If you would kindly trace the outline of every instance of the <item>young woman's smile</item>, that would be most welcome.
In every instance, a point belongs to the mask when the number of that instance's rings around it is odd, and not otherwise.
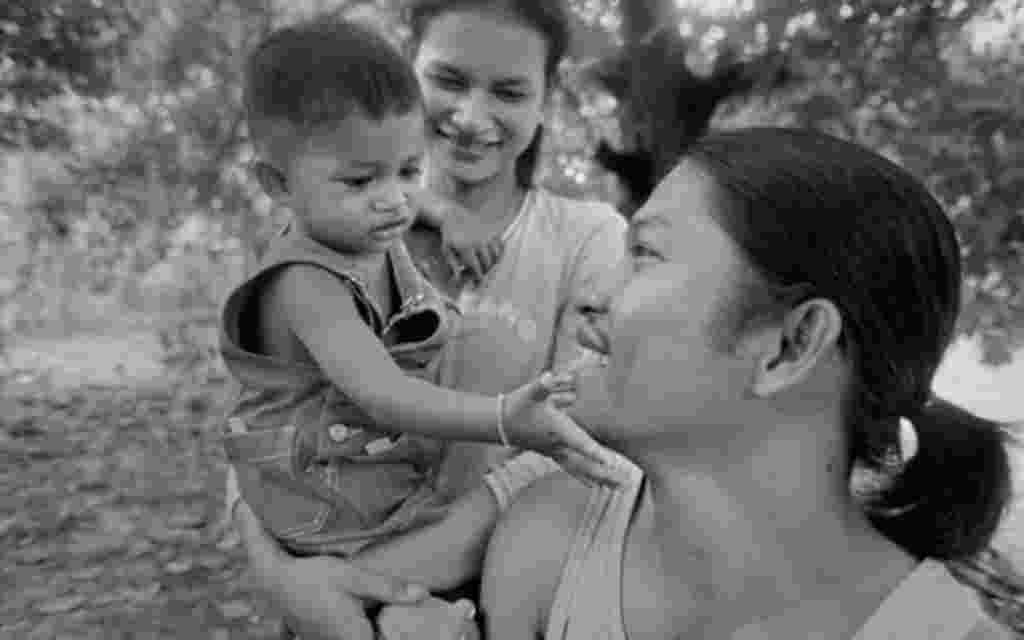
[[[517,159],[529,145],[542,122],[544,101],[546,97],[545,60],[547,46],[541,34],[513,19],[472,11],[454,11],[437,17],[431,24],[418,48],[414,66],[423,86],[435,165],[460,180],[473,183],[513,174]]]

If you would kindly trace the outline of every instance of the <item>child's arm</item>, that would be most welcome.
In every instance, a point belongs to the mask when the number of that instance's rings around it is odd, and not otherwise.
[[[487,486],[480,486],[455,502],[446,516],[441,521],[413,531],[360,552],[354,559],[355,563],[377,573],[398,576],[405,580],[424,585],[432,591],[443,591],[452,589],[479,575],[488,540],[499,515],[499,505]]]
[[[337,278],[319,267],[300,264],[283,268],[269,287],[271,305],[333,383],[377,423],[400,432],[445,439],[500,442],[498,427],[501,423],[511,443],[555,456],[569,455],[594,461],[601,465],[607,460],[607,452],[565,414],[547,403],[547,397],[567,385],[572,376],[564,376],[562,380],[544,376],[508,394],[503,403],[495,397],[449,390],[407,375],[395,363],[384,346],[360,318],[350,290]],[[615,481],[595,466],[594,478]]]

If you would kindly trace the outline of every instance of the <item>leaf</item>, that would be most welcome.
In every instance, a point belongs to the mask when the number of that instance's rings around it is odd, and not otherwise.
[[[218,604],[218,609],[225,619],[230,620],[245,618],[252,616],[254,612],[252,606],[248,603],[242,600],[234,600]]]
[[[77,595],[71,595],[50,600],[36,605],[36,609],[40,612],[46,614],[52,614],[67,613],[76,610],[86,603],[87,599],[85,597]]]

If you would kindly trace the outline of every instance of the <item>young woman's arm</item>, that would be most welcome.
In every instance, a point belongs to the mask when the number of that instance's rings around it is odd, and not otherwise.
[[[455,502],[446,516],[438,522],[361,551],[352,561],[377,573],[400,576],[404,579],[426,586],[433,591],[444,591],[452,589],[479,575],[487,543],[499,514],[497,501],[488,488],[482,485]]]
[[[339,640],[374,640],[375,635],[364,610],[366,602],[381,602],[395,604],[413,604],[429,597],[428,591],[421,586],[408,590],[410,583],[387,575],[375,572],[338,558],[327,556],[296,558],[289,555],[266,533],[258,519],[243,499],[235,502],[232,515],[246,549],[250,570],[257,584],[284,613],[288,620],[290,629],[303,638],[335,638]]]

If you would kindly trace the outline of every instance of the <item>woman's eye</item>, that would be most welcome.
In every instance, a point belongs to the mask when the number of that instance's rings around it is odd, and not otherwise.
[[[504,90],[500,90],[496,92],[497,97],[502,100],[508,102],[519,102],[524,100],[529,97],[529,94],[521,91]]]
[[[435,75],[430,78],[435,85],[444,90],[453,91],[463,90],[465,87],[465,83],[459,78],[452,76]]]
[[[400,176],[403,180],[412,181],[418,180],[422,173],[421,167],[417,166],[410,166],[403,168],[400,172]]]
[[[662,261],[663,257],[660,253],[644,243],[635,243],[630,245],[629,251],[632,258],[637,261]]]
[[[373,176],[359,176],[357,177],[344,177],[340,179],[347,187],[355,189],[362,189],[369,185],[373,181]]]

